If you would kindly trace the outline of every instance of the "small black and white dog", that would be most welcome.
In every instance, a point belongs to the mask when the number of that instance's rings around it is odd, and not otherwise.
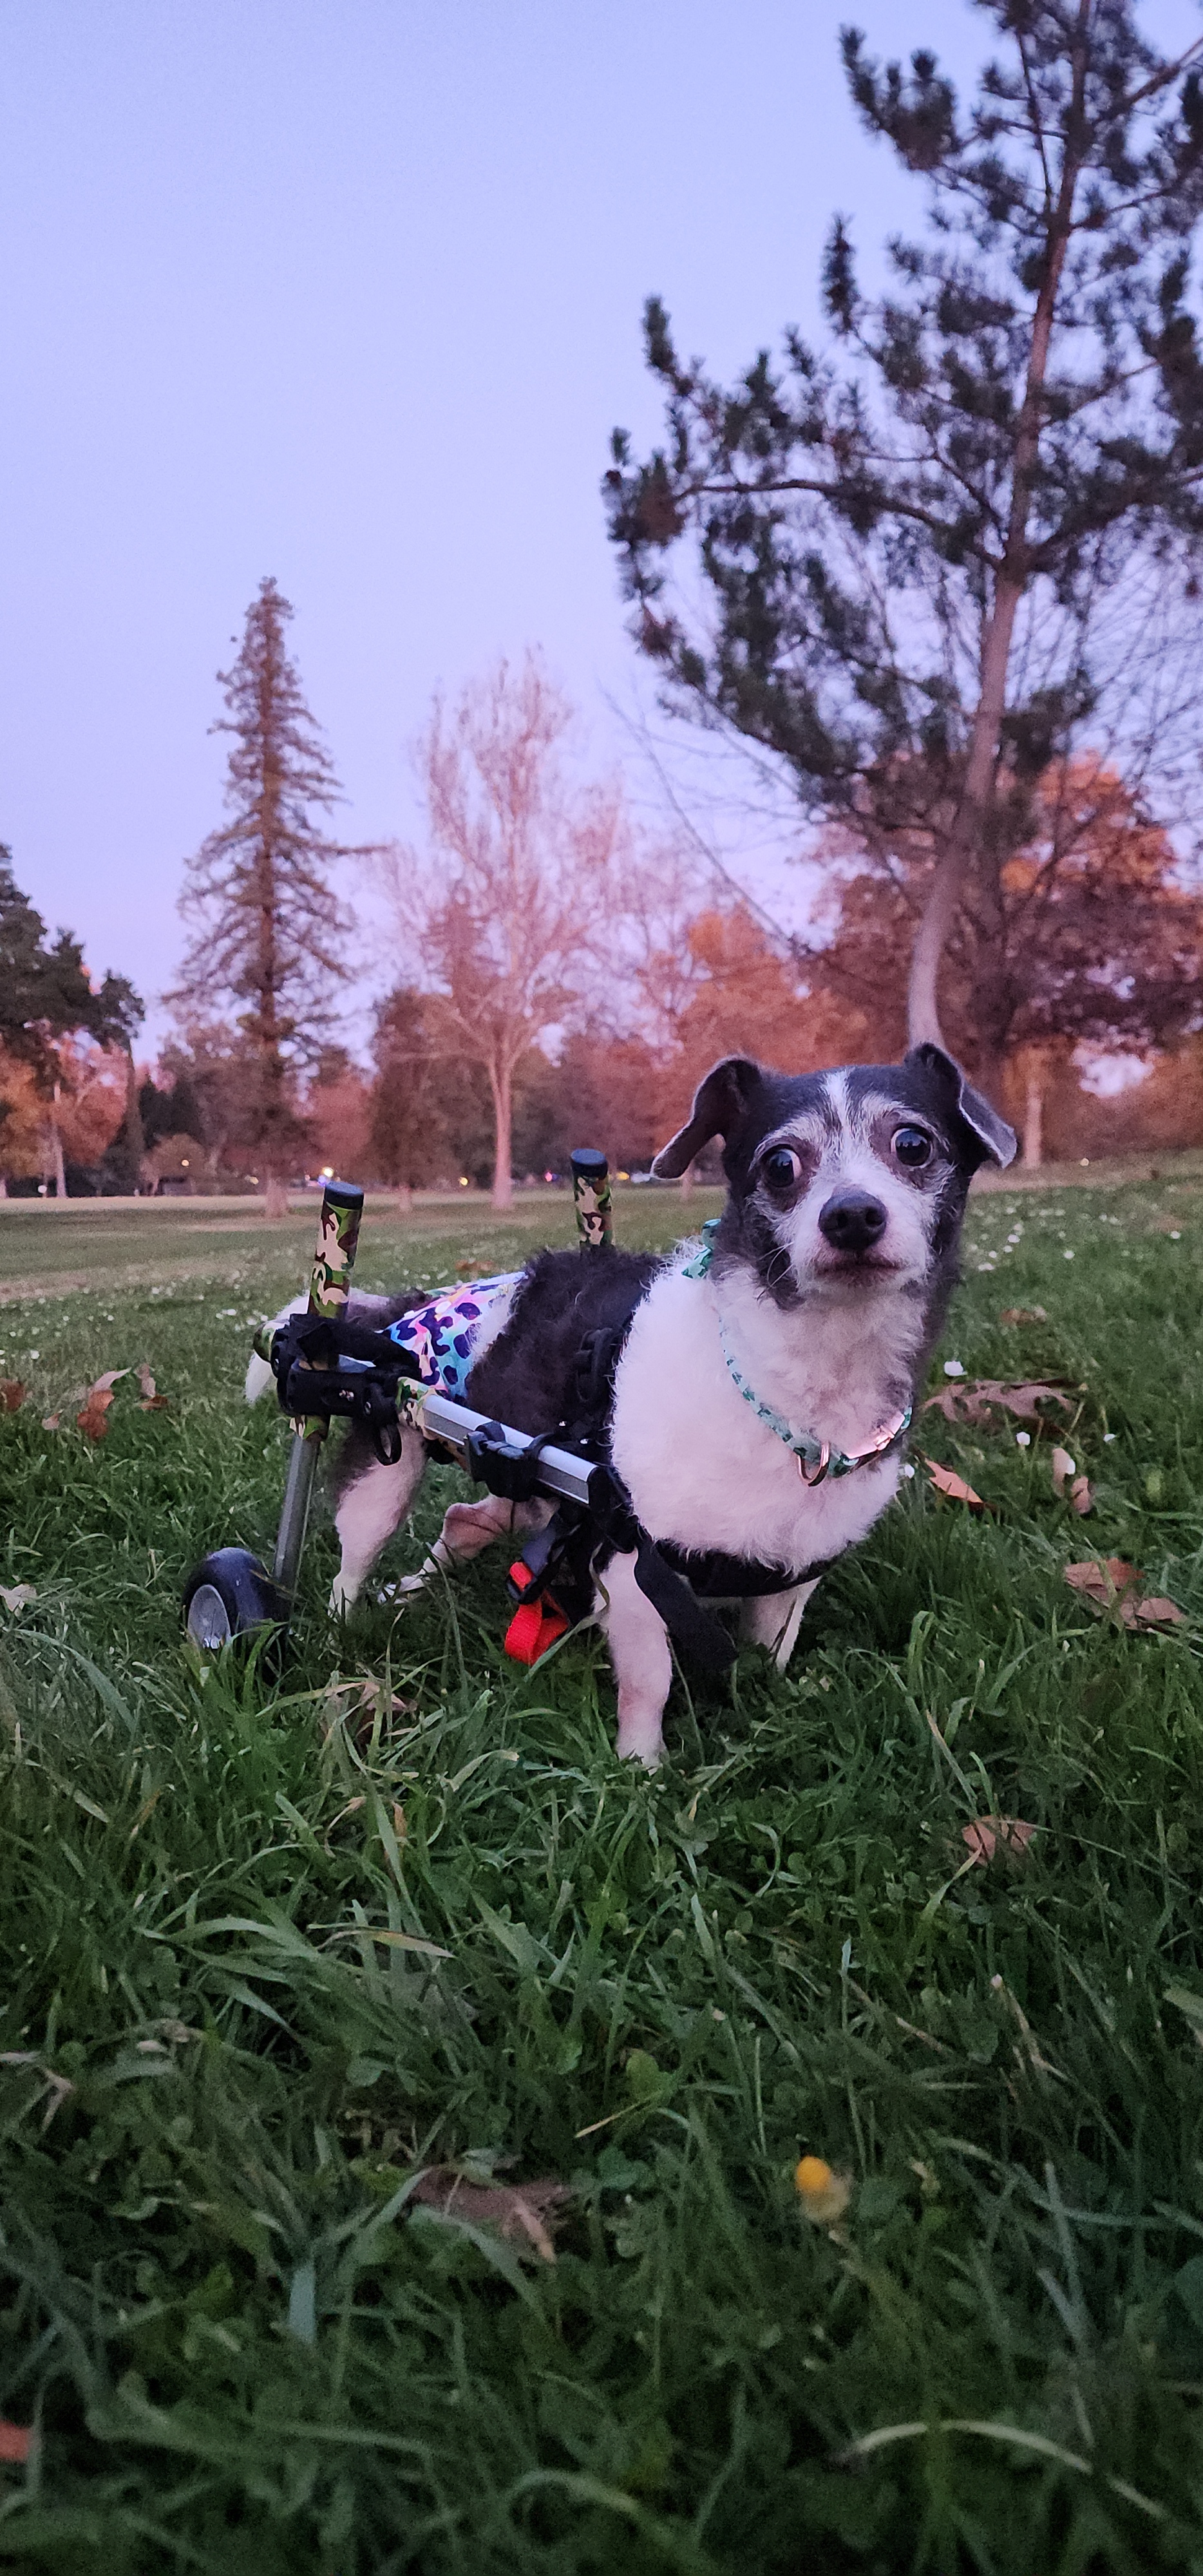
[[[784,1669],[820,1567],[865,1536],[898,1488],[906,1427],[956,1279],[958,1246],[969,1181],[983,1160],[1009,1165],[1017,1139],[942,1050],[927,1043],[893,1066],[853,1066],[805,1077],[782,1076],[740,1056],[720,1062],[699,1086],[689,1121],[655,1159],[656,1176],[678,1179],[710,1140],[721,1136],[729,1196],[707,1254],[687,1243],[667,1260],[619,1252],[582,1260],[575,1251],[539,1255],[481,1328],[464,1394],[469,1405],[529,1433],[551,1430],[573,1415],[573,1368],[585,1335],[634,1309],[614,1380],[609,1451],[645,1532],[676,1550],[741,1558],[800,1579],[743,1601],[742,1634],[771,1648]],[[600,1568],[595,1605],[617,1676],[619,1753],[655,1766],[672,1671],[667,1628],[635,1577],[636,1556],[614,1553]],[[426,1457],[420,1434],[407,1429],[397,1465],[380,1464],[365,1433],[353,1428],[341,1455],[336,1521],[343,1552],[333,1606],[347,1608],[418,1490]],[[540,1525],[550,1507],[489,1498],[450,1509],[424,1575],[466,1562],[499,1535]],[[416,1301],[351,1297],[351,1319],[385,1325]],[[248,1395],[265,1383],[253,1362]]]

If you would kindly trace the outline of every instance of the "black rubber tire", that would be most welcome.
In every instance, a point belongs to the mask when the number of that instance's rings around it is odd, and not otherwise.
[[[184,1589],[182,1606],[185,1630],[202,1653],[214,1653],[235,1640],[262,1633],[267,1628],[279,1630],[288,1624],[289,1606],[287,1597],[250,1551],[232,1546],[214,1551],[192,1570]]]

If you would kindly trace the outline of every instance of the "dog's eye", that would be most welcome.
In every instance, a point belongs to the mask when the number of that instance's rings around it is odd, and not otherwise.
[[[793,1149],[777,1148],[766,1156],[761,1166],[761,1176],[767,1188],[775,1194],[785,1194],[791,1191],[802,1176],[802,1161]]]
[[[903,1125],[895,1133],[893,1140],[893,1149],[899,1161],[907,1168],[917,1168],[926,1164],[931,1158],[933,1150],[932,1140],[925,1131],[914,1125]]]

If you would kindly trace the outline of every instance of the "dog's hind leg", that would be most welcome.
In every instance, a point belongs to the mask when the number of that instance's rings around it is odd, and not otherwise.
[[[611,1654],[618,1691],[618,1723],[617,1750],[621,1758],[634,1758],[650,1769],[657,1766],[663,1755],[662,1719],[671,1684],[672,1660],[665,1623],[635,1582],[635,1555],[614,1555],[599,1578],[598,1615]]]
[[[401,1432],[401,1457],[393,1466],[381,1463],[369,1436],[356,1427],[350,1433],[339,1458],[335,1525],[341,1542],[342,1560],[331,1592],[331,1610],[345,1613],[355,1601],[370,1568],[408,1510],[420,1484],[426,1463],[425,1443],[418,1432],[408,1427]]]
[[[446,1511],[440,1534],[422,1572],[437,1570],[449,1571],[472,1560],[498,1537],[522,1536],[546,1525],[555,1506],[542,1498],[516,1503],[490,1494],[476,1504],[452,1504]]]
[[[786,1670],[796,1641],[805,1607],[817,1585],[817,1577],[788,1591],[749,1598],[742,1604],[740,1630],[742,1640],[762,1644],[773,1653],[776,1669],[782,1673]]]
[[[520,1537],[545,1525],[554,1507],[542,1499],[516,1503],[491,1494],[478,1504],[456,1504],[448,1506],[440,1535],[416,1573],[401,1579],[395,1587],[398,1598],[412,1597],[425,1590],[435,1575],[453,1573],[476,1557],[498,1537]]]

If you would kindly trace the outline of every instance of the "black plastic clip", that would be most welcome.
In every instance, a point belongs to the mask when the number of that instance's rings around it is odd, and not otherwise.
[[[533,1498],[539,1489],[539,1451],[552,1434],[546,1434],[533,1441],[518,1443],[506,1439],[504,1425],[490,1420],[469,1434],[465,1446],[467,1469],[471,1477],[500,1498],[522,1503]]]

